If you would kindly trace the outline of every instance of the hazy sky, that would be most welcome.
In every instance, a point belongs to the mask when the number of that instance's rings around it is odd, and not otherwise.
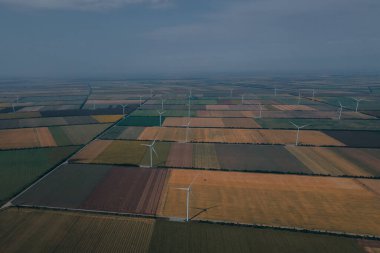
[[[160,74],[175,75],[196,75],[202,73],[293,73],[312,72],[316,73],[351,72],[380,72],[380,0],[194,0],[0,0],[0,76],[76,77],[119,76],[131,77]]]

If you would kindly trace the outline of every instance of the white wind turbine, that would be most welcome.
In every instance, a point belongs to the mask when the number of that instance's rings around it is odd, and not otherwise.
[[[164,108],[164,100],[165,99],[161,98],[161,109],[163,112]]]
[[[340,101],[338,101],[340,106],[339,110],[338,108],[339,113],[338,117],[339,121],[341,119],[342,111],[343,111],[343,107]]]
[[[122,106],[123,112],[123,116],[125,116],[125,108],[129,105],[126,105],[120,104],[121,108]]]
[[[356,98],[352,98],[356,101],[356,105],[355,112],[358,112],[358,109],[360,101],[364,100],[365,99]]]
[[[274,96],[277,96],[277,89],[278,88],[274,87]]]
[[[142,96],[140,96],[139,104],[140,108],[142,104]]]
[[[159,115],[160,128],[162,125],[162,115],[166,112],[164,111],[157,111]]]
[[[259,103],[260,111],[259,118],[262,118],[262,108],[263,110],[261,102]]]
[[[312,94],[312,99],[314,102],[315,98],[315,89],[313,87]]]
[[[244,98],[245,94],[242,94],[241,97],[241,103],[243,106],[244,102]]]
[[[230,91],[230,97],[232,97],[233,93],[233,88],[231,88]]]
[[[297,128],[296,140],[295,145],[298,146],[299,140],[299,135],[300,129],[304,128],[305,127],[310,126],[308,125],[299,126],[294,123],[291,121],[289,121],[291,124]]]
[[[188,116],[190,119],[191,111],[191,96],[189,96],[188,99],[188,105],[187,103],[188,109]]]
[[[153,165],[153,151],[154,153],[158,159],[158,156],[156,150],[154,149],[154,145],[156,141],[155,139],[151,144],[142,144],[140,145],[149,147],[150,153],[150,166],[152,169]]]
[[[200,175],[198,173],[193,179],[191,183],[190,183],[188,187],[178,188],[175,189],[180,190],[186,191],[186,222],[190,221],[189,220],[189,209],[190,199],[190,195],[192,191],[192,185],[197,177]]]
[[[185,142],[183,143],[187,143],[188,142],[188,138],[190,127],[189,129],[191,121],[191,120],[189,117],[189,120],[187,124],[186,124],[182,126],[186,127],[186,131],[185,135],[186,137],[185,138]]]
[[[12,104],[13,113],[15,113],[15,107],[13,101]]]

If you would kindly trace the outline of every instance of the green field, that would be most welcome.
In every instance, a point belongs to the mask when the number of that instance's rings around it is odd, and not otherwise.
[[[73,125],[69,126],[49,127],[50,132],[51,132],[58,146],[73,145],[78,145],[85,144],[91,140],[112,124],[91,124],[89,125]]]
[[[71,146],[67,147],[44,148],[36,149],[29,149],[10,151],[0,151],[0,204],[3,204],[7,200],[37,179],[55,165],[64,159],[80,147],[75,146]]]
[[[159,116],[141,117],[135,116],[137,117],[130,116],[132,117],[128,117],[117,124],[120,126],[159,126]],[[165,118],[166,117],[162,116],[162,123],[164,122]]]

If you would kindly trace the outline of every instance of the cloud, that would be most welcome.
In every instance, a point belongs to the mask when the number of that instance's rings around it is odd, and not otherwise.
[[[148,5],[154,7],[161,7],[166,6],[170,4],[170,0],[0,0],[0,5],[11,6],[11,7],[30,8],[40,9],[59,10],[105,10],[110,9],[121,8],[129,5],[138,4],[143,4]]]

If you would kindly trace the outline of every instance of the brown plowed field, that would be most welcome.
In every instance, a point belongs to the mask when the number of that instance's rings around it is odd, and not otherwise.
[[[110,144],[114,141],[110,140],[95,140],[88,145],[71,159],[71,161],[82,163],[90,163],[100,155],[103,151],[107,149]]]
[[[223,118],[223,122],[225,127],[230,128],[261,128],[261,127],[254,119],[250,118]]]
[[[21,148],[42,147],[53,146],[57,146],[54,139],[51,134],[48,128],[44,127],[42,128],[28,128],[18,129],[0,130],[0,148],[4,149]]]
[[[197,128],[192,128],[189,133],[189,141],[196,142],[207,142],[240,143],[276,144],[294,144],[296,136],[296,130],[291,130],[243,129],[198,128]],[[186,128],[176,128],[172,127],[168,128],[162,127],[146,127],[139,137],[138,140],[153,140],[155,139],[163,141],[183,141],[184,139]],[[340,146],[344,146],[344,144],[319,131],[308,131],[300,131],[300,144],[322,146],[320,145]]]
[[[114,167],[104,179],[94,190],[84,203],[79,207],[85,209],[110,211],[132,213],[138,213],[155,215],[156,211],[168,171],[163,169],[126,168],[118,168]]]
[[[217,152],[216,154],[215,144],[206,143],[200,144],[195,143],[194,145],[193,143],[193,155],[194,153],[193,160],[193,166],[196,168],[203,168],[220,169],[220,165],[218,159]]]
[[[312,147],[306,147],[286,146],[287,150],[291,152],[295,157],[311,170],[315,173],[319,174],[340,175],[370,176],[380,176],[380,154],[378,151],[376,156],[372,150],[360,149],[351,149]]]
[[[166,162],[166,166],[177,167],[192,167],[193,147],[193,145],[188,143],[175,143],[171,145],[170,151]]]
[[[355,179],[308,176],[261,174],[251,173],[207,171],[200,171],[188,170],[172,170],[168,181],[166,198],[162,199],[163,203],[159,214],[168,217],[185,217],[186,205],[186,192],[174,189],[180,187],[187,187],[197,174],[201,174],[194,182],[192,186],[193,195],[190,200],[190,207],[191,215],[194,219],[219,220],[244,223],[265,224],[270,225],[296,227],[311,229],[346,232],[360,234],[380,235],[380,227],[376,221],[380,219],[380,197],[360,184]],[[380,181],[371,180],[372,188],[379,188]]]

